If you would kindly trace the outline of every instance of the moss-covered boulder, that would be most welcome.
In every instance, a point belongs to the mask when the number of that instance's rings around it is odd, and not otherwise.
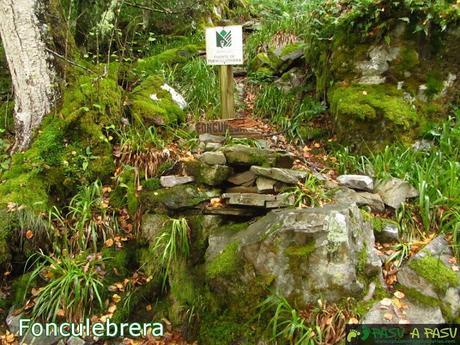
[[[54,197],[63,199],[74,193],[77,187],[95,179],[103,179],[111,174],[115,166],[112,154],[112,146],[105,130],[106,126],[119,123],[122,113],[122,90],[117,81],[117,72],[113,71],[105,78],[98,78],[91,76],[80,76],[74,81],[72,86],[65,93],[62,105],[56,115],[50,115],[45,118],[35,140],[28,151],[17,153],[13,156],[11,168],[0,177],[0,208],[4,207],[11,202],[26,206],[37,211],[45,211],[53,201],[49,199],[49,191],[53,190]]]
[[[273,211],[241,231],[233,233],[229,230],[221,231],[211,235],[206,256],[207,276],[212,282],[220,277],[218,286],[226,286],[226,282],[221,278],[240,276],[243,284],[245,279],[252,274],[265,281],[269,280],[276,292],[284,296],[294,303],[300,305],[315,301],[319,298],[325,298],[330,302],[353,296],[358,297],[363,293],[365,285],[380,271],[380,262],[373,248],[374,236],[370,224],[363,219],[357,206],[327,206],[322,208],[295,210],[283,210]],[[245,270],[245,274],[237,273]]]
[[[442,235],[433,240],[413,257],[409,261],[398,273],[398,280],[400,287],[413,302],[434,307],[440,307],[445,318],[450,321],[458,320],[460,316],[460,274],[452,269],[450,262],[452,256],[452,252],[448,243]]]
[[[417,132],[423,119],[419,117],[413,106],[404,98],[404,94],[393,85],[384,84],[380,85],[363,85],[356,84],[349,86],[336,86],[329,92],[329,100],[332,114],[334,118],[338,140],[343,143],[351,145],[356,149],[364,149],[362,145],[364,141],[374,147],[380,147],[398,141],[409,142]]]
[[[150,76],[132,91],[129,100],[131,113],[135,121],[146,126],[155,125],[169,125],[176,124],[183,121],[185,118],[185,113],[179,104],[174,100],[169,88],[160,76]]]

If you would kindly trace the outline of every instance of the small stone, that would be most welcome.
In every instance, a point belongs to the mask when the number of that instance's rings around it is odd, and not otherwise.
[[[194,178],[191,176],[179,176],[171,175],[169,176],[161,176],[160,179],[160,183],[162,187],[166,188],[173,187],[179,185],[190,183],[194,181]]]
[[[262,193],[266,193],[273,192],[275,184],[278,182],[276,181],[268,178],[262,177],[258,177],[256,181],[257,191],[257,192]]]
[[[205,144],[212,143],[216,143],[221,144],[226,141],[224,136],[218,136],[206,133],[199,135],[199,141],[205,143]]]
[[[81,339],[82,338],[71,336],[67,341],[67,345],[84,345],[86,344],[85,340]]]
[[[215,151],[219,150],[222,146],[222,144],[216,143],[206,143],[204,149],[207,152],[211,151]]]
[[[256,178],[256,175],[251,171],[245,171],[245,172],[234,175],[227,179],[229,180],[227,181],[235,185],[246,185],[244,186],[252,185]]]
[[[372,192],[374,188],[374,183],[372,178],[368,176],[362,175],[342,175],[337,178],[337,180],[340,185],[345,186],[352,189],[360,190]]]
[[[389,242],[398,241],[399,239],[399,228],[397,224],[389,223],[386,223],[381,231],[376,231],[375,233],[376,239],[380,241],[381,242]]]
[[[417,189],[416,189],[406,181],[396,178],[392,178],[381,182],[376,186],[376,191],[381,197],[385,204],[395,209],[399,209],[399,208],[403,202],[410,198],[414,198],[419,195]]]
[[[250,170],[255,174],[261,176],[285,183],[290,184],[295,184],[301,180],[305,179],[308,175],[308,173],[304,171],[287,169],[277,168],[267,168],[256,166],[252,166]]]
[[[227,163],[225,155],[221,152],[217,151],[215,152],[206,152],[202,154],[199,158],[202,162],[207,164],[210,165],[224,165]]]

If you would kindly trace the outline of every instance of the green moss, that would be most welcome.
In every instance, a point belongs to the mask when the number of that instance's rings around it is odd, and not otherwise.
[[[156,74],[160,69],[166,65],[173,65],[186,62],[192,58],[198,53],[199,47],[195,45],[187,45],[180,48],[169,49],[157,55],[152,56],[147,58],[138,60],[137,65],[135,69],[142,75],[148,76]]]
[[[438,94],[442,91],[443,87],[443,79],[442,74],[438,71],[430,71],[427,75],[426,85],[427,89],[426,88],[425,94],[430,98]]]
[[[124,247],[122,248],[107,247],[102,249],[102,255],[104,259],[106,259],[105,263],[107,275],[106,279],[111,282],[119,281],[123,278],[129,275],[131,269],[136,269],[138,265],[136,254],[137,248],[137,243],[132,241],[130,242],[124,243]]]
[[[76,187],[96,179],[102,179],[110,175],[114,168],[111,145],[103,132],[104,127],[110,124],[116,124],[121,117],[122,105],[122,92],[114,76],[96,80],[89,76],[79,76],[65,92],[59,115],[55,116],[50,115],[45,118],[37,135],[30,148],[26,152],[14,154],[12,166],[2,177],[3,183],[0,184],[0,207],[4,206],[9,202],[17,203],[41,212],[46,211],[52,202],[48,197],[48,193],[52,189],[55,198],[63,199],[74,193]],[[25,189],[29,193],[22,193]]]
[[[17,307],[22,306],[28,293],[31,288],[35,286],[35,281],[30,281],[31,273],[27,273],[17,278],[12,282],[11,295],[11,299],[12,305]]]
[[[439,258],[431,256],[424,256],[423,258],[411,260],[409,264],[409,267],[414,270],[417,274],[425,279],[429,282],[441,293],[445,293],[449,287],[456,287],[460,286],[460,279],[456,272],[455,272],[444,264]]]
[[[303,257],[307,257],[315,250],[316,246],[314,241],[312,241],[302,246],[291,246],[286,248],[285,250],[285,254],[289,256]]]
[[[239,247],[238,243],[232,243],[227,246],[223,251],[206,266],[206,273],[209,279],[215,278],[221,276],[231,276],[235,274],[240,270],[241,266],[241,259],[239,255]]]
[[[197,183],[205,184],[211,186],[216,186],[220,185],[227,180],[231,173],[232,169],[226,166],[218,165],[211,166],[201,162],[201,161],[196,159],[194,160],[190,160],[185,162],[185,167],[188,174],[194,177]]]
[[[400,52],[396,60],[391,64],[390,68],[396,75],[399,80],[406,79],[405,74],[406,72],[412,73],[417,67],[420,63],[419,55],[416,49],[406,46],[401,48]]]
[[[365,246],[363,246],[363,248],[359,251],[358,256],[358,260],[356,268],[358,274],[364,274],[366,266],[368,262],[368,254],[367,250]]]
[[[363,85],[341,86],[336,87],[328,94],[331,106],[331,111],[335,119],[338,138],[342,143],[360,145],[363,139],[372,147],[382,146],[397,141],[407,141],[414,136],[421,121],[416,112],[409,103],[404,100],[402,92],[393,85],[384,84],[380,85]]]
[[[132,289],[121,295],[121,301],[117,304],[117,308],[111,320],[112,322],[117,323],[132,321],[133,322],[138,322],[143,321],[148,322],[153,319],[153,314],[156,310],[150,312],[146,310],[146,305],[154,303],[157,296],[157,291],[159,291],[160,283],[154,280],[151,280],[146,284]]]
[[[0,210],[0,267],[2,267],[10,261],[11,255],[8,243],[9,243],[9,238],[11,233],[10,224],[10,216],[6,211]]]
[[[122,208],[126,207],[131,215],[133,215],[136,213],[138,206],[137,189],[137,185],[135,176],[135,172],[133,168],[126,166],[123,171],[118,177],[117,180],[117,185],[113,190],[110,195],[110,204],[117,208]]]
[[[413,301],[425,305],[433,307],[439,306],[440,304],[439,300],[430,296],[425,295],[423,294],[418,290],[414,288],[410,288],[405,286],[400,285],[400,290],[403,291],[408,298]]]
[[[151,190],[156,190],[161,188],[160,178],[151,178],[143,181],[142,184],[143,189],[153,191]]]
[[[130,106],[131,112],[134,118],[138,123],[148,125],[171,125],[183,121],[185,117],[183,110],[173,101],[170,92],[161,88],[165,81],[160,76],[150,76],[143,82],[139,86],[134,89],[130,96]]]

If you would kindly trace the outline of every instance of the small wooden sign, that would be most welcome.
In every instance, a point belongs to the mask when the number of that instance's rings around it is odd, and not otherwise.
[[[219,135],[223,136],[228,134],[233,137],[239,137],[262,138],[267,136],[267,133],[264,133],[261,128],[258,128],[259,123],[253,120],[241,118],[241,119],[235,118],[237,119],[232,119],[209,121],[201,121],[196,124],[196,130],[198,134],[204,134],[206,133],[215,135]]]
[[[226,26],[206,28],[206,53],[208,65],[219,65],[220,90],[221,108],[221,115],[223,119],[229,119],[235,117],[234,94],[234,86],[232,65],[236,65],[243,64],[243,35],[242,26],[238,25]]]

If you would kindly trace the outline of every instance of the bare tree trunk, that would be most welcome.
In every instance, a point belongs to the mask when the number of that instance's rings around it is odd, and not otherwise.
[[[48,46],[51,39],[50,28],[45,22],[49,4],[48,0],[0,0],[0,33],[4,47],[12,79],[15,98],[15,106],[14,115],[16,131],[16,137],[15,150],[23,150],[28,147],[33,137],[34,132],[39,126],[44,116],[50,112],[56,101],[58,93],[57,81],[58,73]]]

